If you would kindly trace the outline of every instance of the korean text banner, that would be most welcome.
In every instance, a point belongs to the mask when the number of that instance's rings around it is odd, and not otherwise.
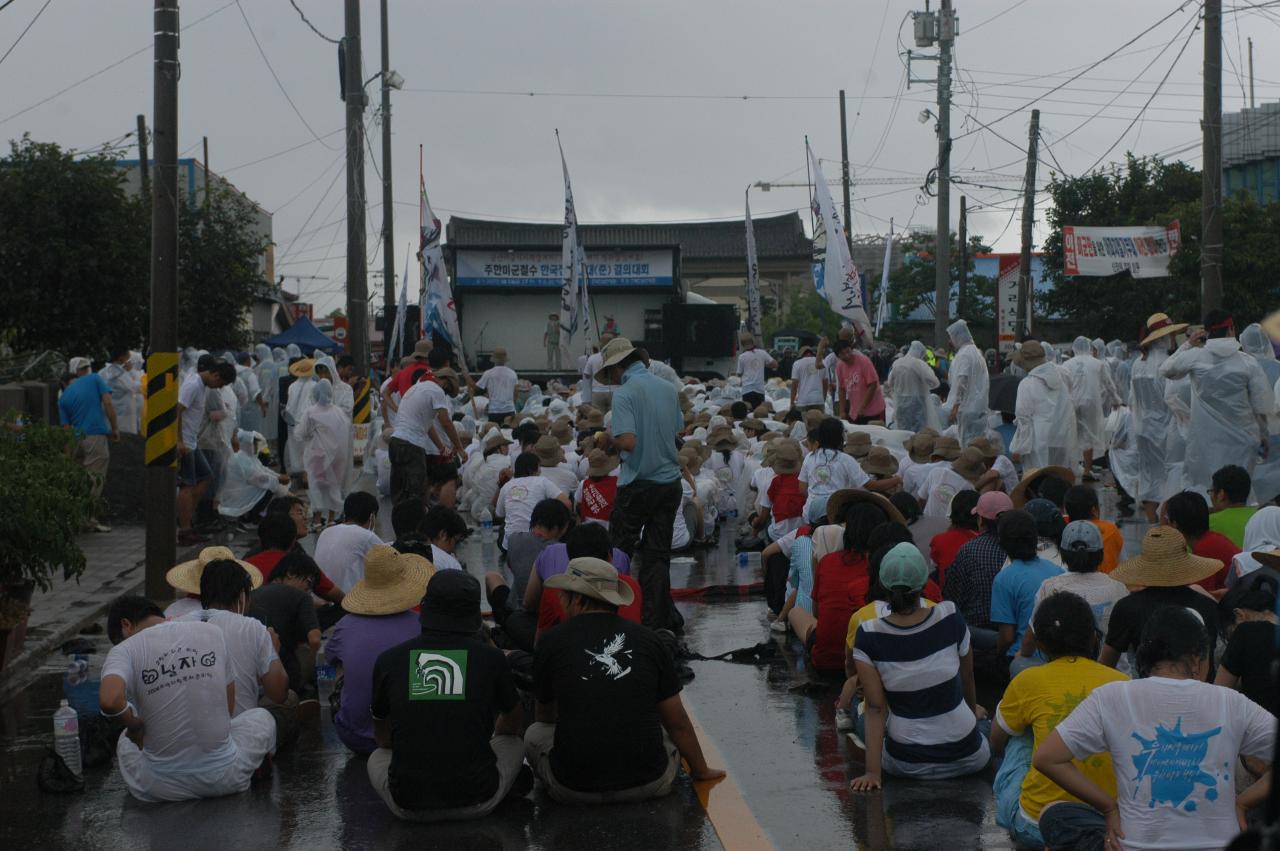
[[[1178,220],[1165,227],[1095,227],[1063,226],[1064,274],[1068,276],[1107,276],[1127,271],[1135,278],[1167,277],[1170,257],[1177,251],[1180,244],[1180,226]]]
[[[455,284],[459,287],[506,287],[520,289],[560,289],[563,282],[562,251],[523,251],[460,249],[456,253],[456,269]],[[593,251],[586,252],[587,273],[592,289],[612,289],[636,287],[668,287],[673,285],[674,253],[670,250]]]

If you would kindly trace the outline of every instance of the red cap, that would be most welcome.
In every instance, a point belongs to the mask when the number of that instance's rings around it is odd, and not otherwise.
[[[976,506],[971,513],[987,520],[996,520],[1001,513],[1015,508],[1009,495],[999,491],[991,491],[981,495]]]

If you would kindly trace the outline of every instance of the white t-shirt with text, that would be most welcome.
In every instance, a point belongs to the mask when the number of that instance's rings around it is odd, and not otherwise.
[[[224,610],[202,610],[183,617],[179,622],[204,622],[212,624],[221,630],[226,641],[227,661],[236,687],[235,698],[235,710],[233,717],[258,706],[260,678],[267,673],[271,665],[277,658],[269,633],[263,623],[254,618]]]

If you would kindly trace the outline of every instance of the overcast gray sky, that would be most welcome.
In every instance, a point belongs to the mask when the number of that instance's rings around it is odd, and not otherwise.
[[[937,157],[933,125],[916,119],[935,99],[931,84],[905,86],[901,49],[910,44],[912,0],[682,0],[391,0],[391,66],[406,78],[405,91],[393,93],[396,260],[398,274],[417,227],[418,145],[424,145],[427,189],[438,214],[555,221],[562,217],[562,187],[554,130],[562,132],[581,223],[741,217],[744,187],[758,180],[805,181],[804,136],[808,134],[829,178],[839,177],[838,89],[847,90],[855,180],[854,233],[884,233],[889,222],[933,225],[936,207],[917,188]],[[1188,150],[1180,156],[1197,165],[1202,33],[1191,31],[1199,4],[1172,0],[958,0],[953,173],[994,188],[956,186],[952,200],[954,225],[960,192],[993,208],[973,214],[970,227],[1005,251],[1018,248],[1014,204],[1024,165],[1030,100],[1041,95],[1042,135],[1063,170],[1083,173],[1120,139],[1103,163],[1125,154]],[[308,29],[288,0],[185,0],[182,9],[183,33],[179,151],[198,158],[201,135],[210,137],[210,166],[274,214],[278,272],[326,279],[285,282],[323,312],[341,304],[345,245],[342,145],[343,105],[338,99],[336,48]],[[151,114],[151,3],[144,0],[53,0],[0,67],[0,131],[87,150],[132,131],[137,113]],[[1280,99],[1280,4],[1265,0],[1225,0],[1224,111],[1240,109],[1247,89],[1246,37],[1252,36],[1258,102]],[[0,13],[0,51],[7,49],[45,4],[44,0],[16,0]],[[296,0],[320,32],[342,36],[342,0]],[[804,188],[750,193],[755,216],[806,207]],[[379,69],[378,2],[362,3],[366,78]],[[371,255],[381,226],[380,183],[367,163]],[[1172,13],[1168,20],[1056,93],[1049,91]],[[296,115],[254,45],[245,16],[298,111]],[[1121,136],[1168,72],[1168,80],[1134,126]],[[380,160],[380,130],[370,117],[371,143]],[[1041,185],[1055,161],[1042,149]],[[917,63],[916,76],[932,77],[932,64]],[[299,149],[257,164],[246,164],[294,146]]]

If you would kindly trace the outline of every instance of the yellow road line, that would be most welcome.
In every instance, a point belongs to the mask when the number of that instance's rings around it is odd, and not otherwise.
[[[763,851],[774,847],[748,806],[731,772],[724,778],[717,781],[694,782],[694,789],[723,847],[728,851]],[[725,760],[703,729],[691,707],[686,702],[685,707],[708,764],[729,771]]]

